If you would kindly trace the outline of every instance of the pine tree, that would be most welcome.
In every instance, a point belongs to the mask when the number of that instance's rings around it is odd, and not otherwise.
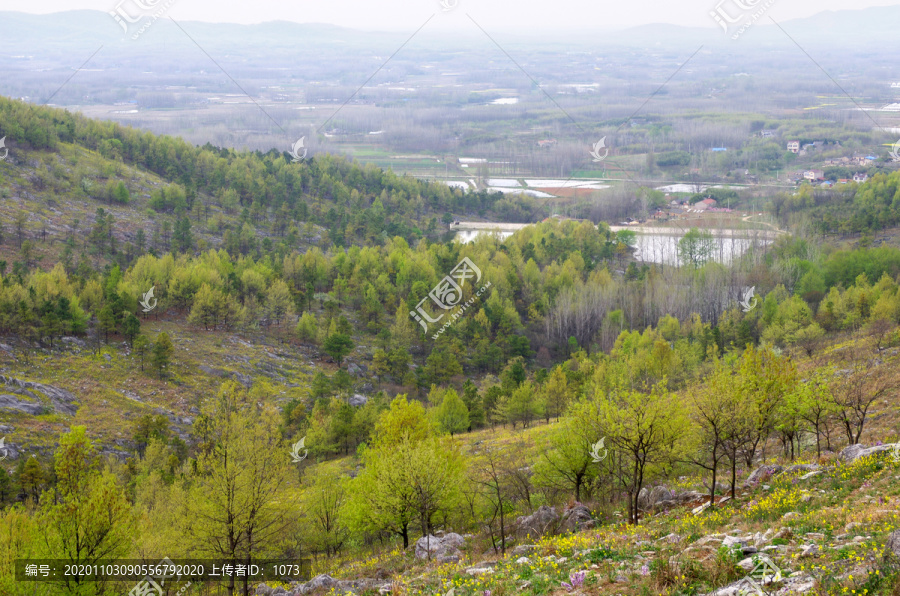
[[[163,378],[164,371],[170,364],[171,357],[174,351],[174,347],[169,336],[166,332],[161,332],[157,337],[152,350],[152,359],[153,365],[157,370],[160,378]]]

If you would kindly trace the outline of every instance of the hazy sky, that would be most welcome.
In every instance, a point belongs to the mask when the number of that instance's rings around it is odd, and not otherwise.
[[[709,27],[712,22],[709,12],[714,9],[720,0],[442,0],[455,8],[443,12],[440,0],[213,0],[41,0],[37,2],[20,0],[0,0],[0,10],[14,10],[33,13],[45,13],[76,9],[112,10],[121,2],[172,3],[168,13],[175,19],[217,22],[256,23],[277,20],[326,23],[361,29],[392,30],[414,30],[431,15],[437,13],[428,28],[473,27],[467,12],[483,26],[494,29],[527,28],[529,33],[550,29],[618,29],[642,24],[661,23]],[[767,14],[780,21],[813,15],[823,11],[883,6],[897,4],[896,0],[775,0]],[[721,0],[727,6],[737,0]]]

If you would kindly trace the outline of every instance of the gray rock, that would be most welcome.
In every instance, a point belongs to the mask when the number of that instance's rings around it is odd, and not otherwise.
[[[360,394],[355,394],[350,397],[348,402],[350,406],[359,407],[363,406],[368,402],[368,397],[364,395]]]
[[[655,486],[650,491],[648,499],[649,503],[648,504],[652,507],[663,501],[668,500],[674,497],[675,493],[666,487],[660,486]]]
[[[555,532],[559,517],[554,508],[544,505],[531,515],[518,517],[515,524],[517,537],[542,537],[547,534],[551,534]]]
[[[5,440],[2,448],[0,448],[0,459],[16,460],[21,455],[21,451],[19,449],[17,445],[10,443],[5,443]]]
[[[863,445],[857,444],[855,445],[851,445],[845,448],[840,452],[839,457],[840,460],[848,463],[856,460],[862,457],[866,457],[875,454],[893,450],[895,448],[895,444],[888,444],[878,445],[867,448]]]
[[[896,530],[890,534],[886,542],[886,549],[896,557],[900,557],[900,530]]]
[[[558,527],[558,533],[574,533],[594,526],[594,521],[588,508],[581,504],[577,504],[571,508],[564,511]]]
[[[249,388],[252,384],[252,377],[242,373],[226,370],[205,365],[200,365],[198,369],[209,375],[220,378],[227,378],[229,377]]]
[[[10,393],[25,397],[32,401],[48,400],[56,412],[72,416],[77,412],[78,404],[75,395],[68,391],[52,386],[28,381],[24,381],[10,377],[0,375],[0,384],[4,384]]]
[[[237,372],[233,372],[232,376],[235,380],[243,385],[248,388],[249,388],[253,385],[253,381],[252,377],[246,374],[241,373]]]
[[[742,548],[747,545],[747,541],[742,538],[731,536],[726,536],[722,542],[722,546],[728,548]]]
[[[808,472],[818,471],[820,467],[818,464],[796,464],[788,466],[785,470],[778,475],[784,474],[784,475],[799,471]]]
[[[5,394],[0,394],[0,409],[16,411],[32,415],[38,415],[43,414],[45,410],[44,406],[39,403],[33,403],[24,399],[20,399],[13,395]]]
[[[537,549],[537,545],[531,544],[525,544],[523,545],[519,545],[511,550],[512,555],[525,555],[533,553]]]
[[[327,574],[322,574],[315,577],[310,581],[305,583],[299,590],[301,594],[306,594],[320,589],[329,590],[337,585],[339,582]]]
[[[801,558],[813,557],[817,555],[820,551],[820,547],[816,544],[809,544],[803,546],[799,556]]]
[[[649,509],[650,505],[650,491],[645,487],[640,490],[638,495],[637,504],[638,508],[644,510]]]
[[[681,536],[675,533],[671,533],[667,535],[658,539],[658,541],[664,541],[672,544],[677,543],[681,541]]]
[[[490,567],[473,567],[465,570],[465,573],[469,575],[476,576],[485,575],[494,573],[494,569]]]
[[[256,596],[271,596],[273,591],[272,589],[265,584],[261,584],[256,587]]]
[[[435,536],[431,535],[419,538],[415,545],[415,557],[421,560],[430,559],[435,559],[441,562],[455,562],[459,560],[460,553],[458,549],[465,545],[465,540],[461,535],[454,533],[448,533],[442,536]]]
[[[753,471],[746,481],[745,485],[756,483],[765,479],[784,470],[783,466],[777,465],[763,465]]]

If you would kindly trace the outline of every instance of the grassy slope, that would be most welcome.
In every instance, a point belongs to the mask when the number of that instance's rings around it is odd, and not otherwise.
[[[724,536],[742,537],[762,551],[782,570],[784,580],[767,588],[774,594],[802,593],[804,587],[817,594],[891,594],[891,580],[885,580],[884,545],[888,535],[900,526],[900,463],[884,454],[842,464],[834,454],[821,460],[824,472],[801,480],[805,470],[764,479],[760,486],[740,489],[736,501],[718,504],[715,509],[692,513],[697,503],[649,515],[638,527],[614,520],[622,515],[613,513],[610,523],[580,533],[540,539],[532,553],[491,553],[489,542],[482,537],[469,537],[460,563],[439,564],[416,561],[411,551],[395,548],[374,554],[352,554],[317,562],[316,572],[328,572],[339,578],[372,577],[385,570],[393,577],[394,594],[446,594],[452,587],[456,594],[566,594],[562,583],[578,570],[586,573],[582,594],[645,596],[661,594],[703,594],[741,580],[760,557],[721,547]],[[465,438],[468,445],[487,440],[513,442],[513,432],[500,430],[478,432]],[[682,477],[668,487],[692,485],[701,490],[700,477]],[[524,432],[530,442],[545,430],[543,426]],[[809,459],[797,459],[792,463],[810,463]],[[487,573],[475,569],[491,567]]]

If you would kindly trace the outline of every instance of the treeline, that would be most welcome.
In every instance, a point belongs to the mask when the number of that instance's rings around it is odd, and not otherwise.
[[[149,170],[168,180],[171,186],[153,191],[149,206],[160,212],[191,213],[197,202],[212,201],[228,210],[245,210],[257,222],[271,219],[279,236],[296,221],[310,221],[326,228],[334,245],[373,243],[387,237],[401,236],[411,242],[437,230],[438,221],[452,213],[493,214],[497,208],[505,215],[535,216],[532,203],[523,211],[517,207],[518,198],[504,198],[501,193],[463,191],[395,174],[370,165],[364,167],[327,153],[294,163],[288,152],[237,152],[212,146],[194,147],[179,138],[156,135],[111,123],[93,120],[55,108],[41,107],[0,97],[0,134],[7,136],[7,144],[56,151],[61,143],[72,143],[96,151],[109,160],[125,162]],[[115,181],[101,192],[94,190],[94,177],[82,168],[72,173],[56,167],[52,177],[41,171],[36,179],[58,187],[63,180],[71,180],[68,189],[120,204],[130,200],[129,190]],[[97,174],[115,176],[115,172],[104,171]]]
[[[822,234],[869,234],[900,224],[900,170],[888,173],[876,173],[865,183],[841,185],[833,189],[816,189],[804,183],[796,193],[778,195],[772,201],[772,212],[784,221],[789,222],[807,221],[813,230]]]
[[[153,287],[157,303],[154,313],[176,312],[197,331],[266,328],[296,342],[318,347],[340,364],[363,339],[374,348],[358,357],[370,361],[379,382],[420,393],[458,374],[499,374],[511,359],[522,358],[532,366],[547,367],[579,349],[608,352],[623,331],[644,329],[671,318],[690,327],[685,336],[705,354],[712,343],[720,351],[762,341],[783,347],[800,346],[811,353],[824,332],[857,328],[879,318],[896,323],[896,278],[900,273],[900,251],[887,247],[819,254],[812,242],[781,238],[766,252],[756,249],[727,267],[685,250],[688,267],[628,266],[628,237],[585,222],[549,222],[529,227],[502,242],[488,236],[468,245],[421,243],[414,249],[401,238],[388,239],[382,246],[288,254],[279,259],[250,257],[209,250],[196,257],[143,255],[126,271],[114,266],[101,274],[83,265],[67,268],[62,262],[49,271],[28,272],[21,267],[4,276],[0,292],[0,331],[28,342],[42,341],[51,345],[57,337],[95,331],[95,337],[117,335],[133,343],[140,333],[140,297]],[[435,341],[411,317],[421,302],[432,318],[442,312],[427,295],[465,257],[481,271],[481,282],[464,286],[460,304],[474,297],[476,289],[489,282],[491,287]],[[743,290],[754,285],[758,294],[742,309]]]

